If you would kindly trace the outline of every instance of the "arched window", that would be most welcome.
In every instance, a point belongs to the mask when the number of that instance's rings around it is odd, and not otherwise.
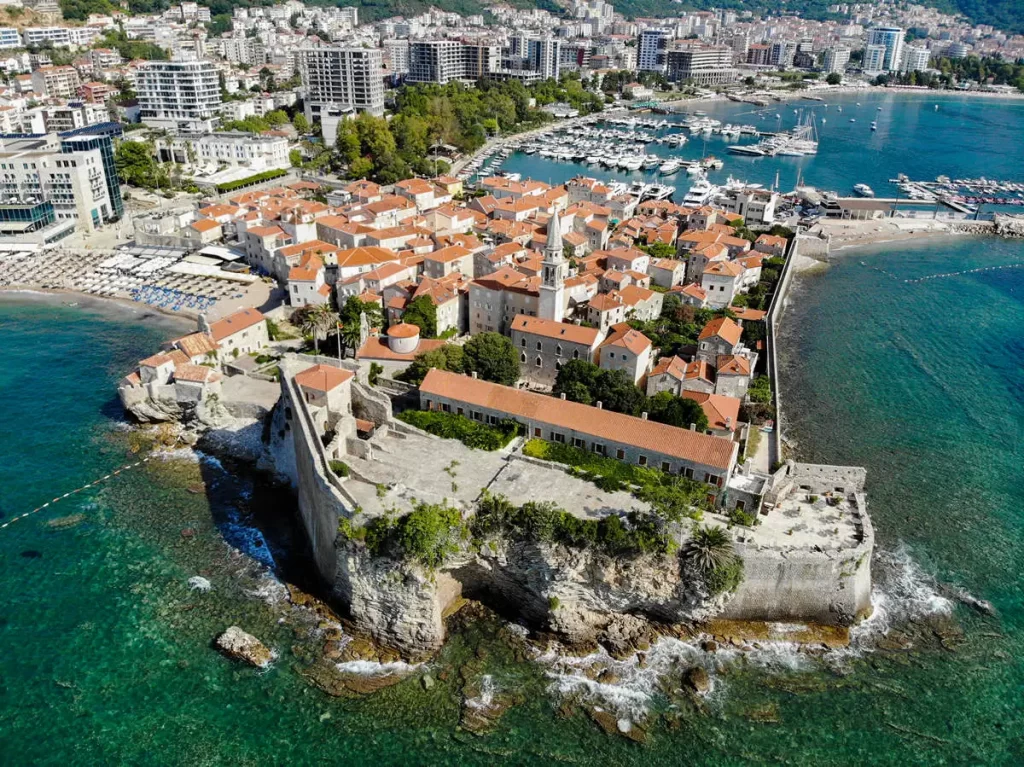
[[[526,363],[527,359],[525,352],[524,352],[522,353],[521,354],[520,359],[522,363]]]
[[[525,337],[521,339],[521,345],[524,349],[526,347],[527,343],[526,339]]]
[[[561,357],[562,353],[562,348],[560,344],[556,345],[556,355]]]
[[[579,358],[579,353],[578,349],[573,351],[573,359],[578,360]]]
[[[537,356],[535,362],[535,366],[539,368],[542,367],[542,360],[540,356]]]
[[[560,371],[562,367],[562,363],[560,361],[556,361],[555,367],[556,371]]]
[[[537,351],[541,351],[542,349],[542,343],[539,341],[537,341],[536,346]]]

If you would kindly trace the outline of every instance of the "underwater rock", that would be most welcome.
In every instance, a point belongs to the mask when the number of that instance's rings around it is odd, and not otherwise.
[[[275,658],[275,654],[258,639],[237,626],[231,626],[216,639],[216,646],[224,653],[233,659],[246,662],[258,668],[266,668]]]
[[[60,529],[72,527],[80,523],[85,519],[85,515],[81,513],[77,513],[68,516],[55,518],[47,522],[47,527]]]

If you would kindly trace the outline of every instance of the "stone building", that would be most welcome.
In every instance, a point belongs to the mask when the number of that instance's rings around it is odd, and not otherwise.
[[[599,330],[537,317],[519,315],[512,321],[511,330],[513,344],[519,356],[521,378],[530,384],[550,388],[553,384],[562,365],[571,360],[582,359],[589,362],[595,362],[598,348],[604,336]]]

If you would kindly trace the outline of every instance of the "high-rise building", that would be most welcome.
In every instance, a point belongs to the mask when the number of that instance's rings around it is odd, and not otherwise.
[[[885,67],[886,53],[886,46],[869,44],[865,46],[862,63],[862,68],[864,72],[875,73],[886,71]]]
[[[325,46],[300,49],[298,63],[304,91],[306,116],[311,120],[319,119],[321,113],[325,107],[337,107],[355,112],[368,112],[376,116],[382,116],[384,111],[383,62],[383,50],[374,48]]]
[[[850,58],[850,50],[842,46],[838,46],[824,50],[823,70],[826,74],[835,73],[844,74]]]
[[[867,55],[865,52],[865,63],[863,67],[865,71],[891,72],[899,69],[903,61],[904,29],[897,27],[876,27],[868,30],[867,41],[867,47],[876,46],[883,46],[885,50],[880,67],[869,69],[866,62]]]
[[[41,66],[32,73],[33,89],[37,94],[51,98],[58,98],[67,99],[75,97],[81,84],[77,69],[71,66]]]
[[[928,68],[930,59],[930,53],[929,49],[922,46],[907,45],[904,48],[903,58],[900,69],[904,72],[923,71]]]
[[[431,82],[443,84],[453,81],[460,81],[469,84],[500,69],[500,46],[466,42],[455,40],[438,40],[434,41],[411,41],[408,82]]]
[[[733,52],[728,46],[714,46],[693,42],[680,44],[667,51],[667,78],[674,82],[689,82],[698,86],[718,85],[735,81],[736,71],[733,65]]]
[[[173,61],[147,61],[139,67],[136,77],[136,85],[142,122],[149,126],[168,130],[175,133],[199,134],[212,132],[219,119],[221,96],[217,69],[211,61],[196,60],[183,55]]]
[[[91,231],[105,223],[118,220],[124,213],[114,160],[112,136],[121,134],[119,124],[107,123],[61,134],[27,135],[9,135],[0,137],[0,236],[39,244],[55,242],[79,230]]]
[[[638,68],[642,71],[651,71],[665,73],[667,66],[667,49],[671,36],[669,30],[659,29],[647,29],[640,32],[638,39]]]
[[[560,73],[560,49],[561,43],[558,39],[551,37],[528,39],[526,49],[526,57],[529,68],[539,73],[543,79],[552,78],[558,80]]]
[[[385,52],[390,63],[390,67],[393,74],[403,76],[407,74],[409,70],[410,58],[410,42],[406,39],[388,39],[383,42]]]

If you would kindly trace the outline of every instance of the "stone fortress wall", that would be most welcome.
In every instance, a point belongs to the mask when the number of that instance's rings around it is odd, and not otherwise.
[[[378,640],[413,656],[424,656],[438,649],[444,641],[443,612],[452,600],[464,593],[485,598],[493,595],[538,626],[554,628],[572,641],[594,641],[615,625],[641,621],[641,614],[661,621],[680,622],[717,616],[738,620],[801,621],[847,625],[870,610],[870,559],[873,537],[863,495],[864,469],[789,463],[778,471],[770,500],[778,505],[809,494],[837,493],[840,486],[845,503],[860,520],[855,542],[849,546],[816,546],[785,538],[765,538],[757,527],[751,534],[737,534],[735,549],[745,562],[745,580],[731,599],[702,600],[675,557],[648,556],[619,562],[596,552],[569,550],[559,546],[507,541],[496,551],[467,552],[440,573],[426,574],[415,567],[369,556],[364,547],[337,535],[339,519],[351,517],[358,506],[327,464],[327,453],[318,436],[309,411],[291,378],[308,364],[305,358],[282,359],[281,401],[275,415],[274,434],[286,433],[294,458],[300,515],[313,549],[317,570],[358,626]],[[388,399],[357,378],[353,388],[353,408],[405,434],[403,423],[391,421]],[[361,440],[360,458],[373,454],[374,442]],[[321,357],[317,362],[352,369],[352,365]]]

